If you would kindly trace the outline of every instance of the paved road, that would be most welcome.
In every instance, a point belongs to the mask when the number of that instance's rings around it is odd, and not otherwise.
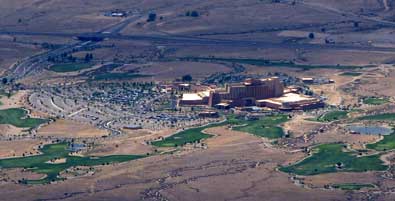
[[[6,76],[12,79],[18,80],[44,68],[50,64],[47,61],[48,57],[52,56],[55,57],[61,55],[65,53],[70,53],[74,50],[83,48],[88,45],[96,43],[95,41],[77,41],[71,44],[66,45],[57,49],[38,54],[24,59],[12,65],[6,73]],[[73,37],[96,35],[100,37],[103,35],[117,35],[129,24],[133,22],[141,17],[141,15],[133,16],[126,18],[120,22],[116,24],[102,29],[100,33],[86,34],[78,34],[56,33],[45,33],[23,32],[9,32],[5,31],[0,33],[0,35],[20,35],[43,36]]]
[[[276,48],[299,49],[318,50],[325,49],[348,50],[378,51],[391,52],[395,51],[395,48],[387,47],[375,47],[366,45],[338,44],[316,44],[285,42],[279,42],[277,43],[266,41],[237,40],[223,39],[211,39],[207,38],[169,35],[124,35],[120,33],[127,25],[141,18],[141,15],[126,18],[120,22],[93,33],[63,33],[51,32],[3,31],[0,30],[0,35],[16,35],[39,36],[75,38],[83,37],[87,38],[91,37],[112,40],[146,41],[152,43],[153,45],[176,46],[199,46],[208,48],[217,47],[242,48],[242,47],[261,48]],[[7,73],[8,78],[20,79],[33,73],[38,72],[44,68],[49,64],[47,61],[48,56],[55,56],[71,52],[76,49],[96,43],[95,41],[77,41],[72,44],[66,45],[66,46],[27,58],[13,65]],[[306,6],[312,7],[318,10],[333,12],[342,15],[346,14],[342,12],[331,8],[322,7],[321,5],[302,3]],[[387,25],[395,26],[395,23],[387,21],[368,18],[368,20]],[[362,18],[359,16],[353,16],[356,14],[348,14],[350,16]]]
[[[265,41],[240,40],[218,39],[213,39],[194,37],[163,35],[127,35],[108,33],[60,33],[38,32],[14,32],[0,31],[0,35],[19,35],[42,36],[50,36],[76,38],[82,36],[86,36],[107,39],[139,41],[144,41],[151,42],[158,45],[181,46],[181,45],[188,46],[209,46],[213,47],[216,46],[245,47],[268,48],[280,48],[303,49],[339,49],[373,51],[395,51],[395,48],[387,47],[377,47],[364,45],[320,44],[297,43],[283,42],[277,43]]]

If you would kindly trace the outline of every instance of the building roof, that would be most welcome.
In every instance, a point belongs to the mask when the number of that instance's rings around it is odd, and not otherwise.
[[[305,96],[300,94],[292,93],[287,93],[282,96],[277,98],[266,99],[262,100],[258,100],[258,102],[263,102],[280,103],[288,103],[304,101],[309,101],[316,100],[316,98]]]
[[[208,89],[207,91],[203,91],[198,93],[199,96],[204,97],[209,97],[210,96],[210,92]]]
[[[187,101],[202,100],[203,98],[196,93],[186,93],[182,95],[182,100]]]
[[[302,80],[305,81],[312,81],[315,79],[311,77],[303,77]]]

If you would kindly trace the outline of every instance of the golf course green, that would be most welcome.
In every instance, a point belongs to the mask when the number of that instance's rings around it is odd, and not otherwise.
[[[57,144],[52,144],[43,146],[40,150],[43,153],[40,155],[17,158],[1,159],[0,162],[0,168],[23,168],[31,171],[36,173],[45,174],[47,177],[37,180],[24,180],[20,182],[27,184],[44,184],[49,183],[52,181],[62,180],[63,178],[58,177],[59,173],[71,167],[82,166],[91,166],[104,165],[112,163],[118,163],[138,159],[145,156],[133,155],[118,155],[98,157],[89,157],[69,156],[68,143],[61,143]],[[55,159],[65,159],[65,162],[56,164],[47,162]]]
[[[284,132],[282,128],[277,125],[284,123],[288,121],[288,116],[286,115],[275,115],[271,116],[268,116],[262,117],[256,120],[237,120],[233,119],[229,121],[238,126],[233,126],[233,130],[249,133],[257,136],[272,139],[280,138],[284,136]]]
[[[381,141],[371,144],[367,144],[366,147],[369,149],[373,149],[379,151],[386,151],[395,149],[395,132],[393,132],[393,133],[389,135],[385,135]]]
[[[184,130],[162,140],[152,142],[152,145],[159,147],[175,147],[184,145],[188,143],[192,143],[212,137],[212,135],[207,134],[203,133],[203,130],[214,127],[217,127],[227,125],[235,125],[233,129],[239,131],[249,133],[260,137],[264,137],[272,139],[279,138],[284,135],[283,129],[277,125],[288,121],[288,115],[280,115],[266,116],[256,120],[251,120],[239,119],[232,115],[228,115],[226,121],[219,123],[215,123],[200,127],[192,128]]]
[[[192,128],[179,132],[171,136],[159,141],[152,142],[152,145],[159,147],[174,147],[181,146],[188,143],[192,143],[205,139],[212,137],[212,135],[207,134],[203,133],[203,130],[214,127],[222,126],[228,124],[225,122],[221,123],[216,123],[200,127]]]
[[[48,120],[46,119],[40,119],[27,117],[27,111],[21,108],[11,108],[13,109],[0,110],[0,124],[8,124],[21,128],[33,128],[38,126],[41,124],[48,122]]]
[[[316,147],[312,150],[312,155],[297,163],[286,167],[281,167],[280,170],[284,172],[291,173],[299,175],[316,175],[325,173],[344,172],[355,172],[378,171],[383,171],[388,168],[380,159],[380,154],[376,154],[367,156],[358,157],[356,151],[345,150],[345,144],[323,144]]]

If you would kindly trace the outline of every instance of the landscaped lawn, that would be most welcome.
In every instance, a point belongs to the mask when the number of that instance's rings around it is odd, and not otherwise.
[[[317,118],[311,119],[308,120],[323,122],[330,122],[339,120],[347,118],[348,112],[346,111],[331,111],[324,114]]]
[[[91,63],[62,63],[60,64],[55,64],[50,67],[49,70],[60,73],[72,72],[81,70],[89,68],[93,66],[93,64]]]
[[[63,178],[58,178],[59,173],[71,167],[80,166],[91,166],[104,165],[110,163],[123,162],[133,160],[144,157],[145,156],[131,155],[118,155],[98,157],[89,157],[69,156],[69,152],[67,143],[61,143],[57,144],[46,145],[40,150],[43,154],[35,156],[24,157],[18,158],[14,158],[4,159],[0,160],[0,168],[24,168],[29,170],[33,172],[45,174],[46,176],[45,178],[38,180],[24,180],[23,183],[30,184],[43,184],[48,183],[52,181],[60,180]],[[49,161],[56,158],[63,158],[67,159],[65,163],[56,164],[46,163]]]
[[[258,120],[253,120],[249,121],[245,120],[240,120],[237,124],[242,125],[240,126],[234,126],[233,130],[250,133],[251,134],[261,137],[265,137],[271,139],[279,138],[283,137],[284,133],[283,129],[277,125],[284,123],[288,121],[288,116],[286,115],[275,115],[273,116],[269,116],[263,117]]]
[[[27,111],[23,109],[19,108],[11,108],[13,109],[0,110],[0,124],[8,124],[21,128],[33,128],[39,126],[39,125],[47,122],[49,120],[44,119],[40,119],[32,118],[27,117]]]
[[[374,105],[380,105],[385,104],[389,102],[389,99],[387,98],[383,98],[369,97],[371,98],[367,98],[363,99],[363,103],[365,104]]]
[[[335,184],[331,186],[334,188],[344,190],[359,190],[363,188],[374,188],[376,187],[372,184],[366,184],[350,183],[346,183],[342,184]]]
[[[346,147],[342,144],[324,144],[318,146],[313,149],[313,154],[305,159],[295,164],[285,167],[281,167],[280,170],[284,172],[291,173],[299,175],[314,175],[326,173],[339,172],[354,172],[377,171],[383,171],[388,168],[380,159],[380,154],[365,156],[357,157],[356,152],[352,151],[348,151],[342,150]],[[341,168],[336,167],[339,163]]]

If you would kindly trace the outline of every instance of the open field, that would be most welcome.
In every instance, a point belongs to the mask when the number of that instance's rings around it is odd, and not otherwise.
[[[168,81],[170,81],[176,78],[180,78],[185,75],[189,74],[196,80],[204,79],[204,78],[216,73],[224,73],[229,72],[232,70],[225,65],[218,64],[214,63],[192,62],[178,61],[171,61],[167,62],[154,62],[143,65],[135,64],[130,64],[120,68],[119,70],[129,72],[127,71],[137,70],[141,74],[150,76],[146,78],[142,78],[142,80]]]
[[[44,119],[31,118],[27,117],[27,111],[23,109],[19,108],[14,108],[12,109],[0,110],[0,124],[9,124],[17,127],[24,128],[33,128],[38,126],[44,123],[48,122],[48,120]]]
[[[137,78],[150,77],[149,75],[144,75],[132,73],[102,73],[104,74],[95,75],[93,78],[93,80],[129,80]]]
[[[4,73],[10,66],[19,60],[29,56],[31,56],[38,53],[42,51],[40,47],[29,44],[17,43],[12,42],[12,37],[8,37],[11,39],[5,39],[5,41],[4,42],[3,37],[0,37],[0,74]]]
[[[383,171],[387,169],[387,166],[383,165],[383,161],[380,160],[380,155],[378,154],[368,156],[358,157],[356,155],[357,153],[353,151],[344,151],[345,148],[343,144],[324,144],[316,147],[312,149],[312,155],[301,161],[293,165],[285,167],[281,167],[280,170],[289,173],[300,175],[313,175],[326,173],[339,172],[355,172],[378,171]]]
[[[141,156],[126,155],[95,157],[86,157],[70,156],[67,147],[66,143],[46,145],[40,150],[43,153],[40,155],[20,158],[16,158],[4,159],[0,160],[0,168],[26,168],[32,170],[30,171],[48,175],[44,178],[39,180],[25,180],[21,183],[32,184],[42,184],[47,183],[58,180],[63,178],[58,178],[58,174],[63,171],[71,167],[80,166],[92,166],[103,165],[116,162],[123,162],[137,159],[143,157]],[[47,162],[56,159],[65,159],[61,162],[57,163],[49,163]]]

